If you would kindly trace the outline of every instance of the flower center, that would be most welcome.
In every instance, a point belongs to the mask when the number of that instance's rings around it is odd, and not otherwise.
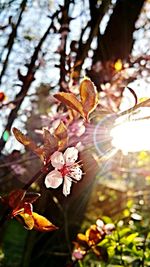
[[[63,177],[68,174],[70,173],[70,170],[69,169],[65,164],[61,169],[60,171]]]

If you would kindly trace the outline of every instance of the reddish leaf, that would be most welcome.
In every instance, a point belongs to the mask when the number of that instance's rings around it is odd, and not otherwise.
[[[75,243],[76,247],[81,246],[85,247],[87,250],[89,246],[88,242],[88,238],[83,234],[82,233],[78,233],[77,237],[77,241],[79,242],[75,242],[76,244]]]
[[[67,144],[68,140],[67,129],[64,123],[61,121],[57,128],[56,128],[54,133],[57,138],[58,138],[59,142],[58,145],[59,143],[59,150],[61,150],[65,148]]]
[[[13,209],[10,215],[11,218],[18,216],[16,215],[24,214],[24,207],[18,207],[15,209]]]
[[[85,234],[88,240],[89,245],[93,245],[98,243],[101,239],[101,235],[99,231],[98,230],[96,225],[91,225],[91,226],[86,232],[86,234]]]
[[[80,94],[81,100],[83,107],[83,109],[86,119],[88,119],[89,114],[95,109],[98,102],[97,93],[96,87],[94,85],[91,81],[91,80],[86,78],[86,79],[83,80],[80,85]]]
[[[27,192],[23,200],[24,204],[25,202],[28,203],[32,203],[36,201],[41,195],[39,193],[31,192]]]
[[[21,206],[22,202],[19,206],[14,209],[13,210],[11,214],[13,218],[14,217],[18,215],[25,214],[32,215],[32,209],[33,211],[32,204],[30,203],[25,203],[22,205]]]
[[[18,129],[14,127],[13,129],[12,129],[16,139],[25,146],[29,148],[31,150],[43,160],[43,149],[37,146],[30,138],[25,135]]]
[[[48,161],[49,160],[52,153],[58,149],[58,142],[57,138],[52,135],[47,129],[44,129],[43,140],[44,138],[44,145],[43,149],[44,159],[47,163]]]
[[[8,205],[12,208],[16,208],[20,203],[23,199],[25,195],[26,191],[21,189],[16,189],[18,190],[14,190],[11,192],[10,193],[8,197],[7,196],[8,200]]]
[[[27,213],[22,213],[24,214],[20,214],[17,216],[16,217],[17,220],[24,225],[25,228],[29,230],[32,230],[34,226],[34,221],[33,216]]]
[[[26,195],[26,191],[21,189],[19,189],[11,192],[8,196],[4,197],[0,197],[0,200],[6,204],[11,208],[9,215],[9,219],[14,217],[21,223],[29,230],[33,229],[44,232],[52,231],[57,229],[58,228],[49,221],[49,220],[42,216],[32,211],[32,203],[38,199],[40,195],[41,194],[35,193],[27,193]]]
[[[84,114],[82,105],[81,103],[74,94],[70,93],[66,93],[63,92],[59,93],[58,93],[54,95],[56,99],[57,99],[63,103],[64,104],[80,113],[80,114],[84,119]]]
[[[30,215],[32,215],[33,208],[31,203],[24,203],[24,213],[26,213]]]
[[[34,212],[32,214],[34,221],[34,229],[42,232],[47,232],[52,231],[58,229],[58,227],[57,227],[50,222],[49,220],[42,216]]]
[[[55,137],[56,135],[59,140],[67,138],[67,129],[64,123],[61,121],[57,128],[56,128],[54,133],[55,135]]]
[[[70,123],[73,122],[74,119],[78,118],[79,114],[78,112],[69,108],[68,109],[69,121]]]
[[[17,220],[24,225],[24,227],[28,229],[28,230],[32,230],[33,228],[38,231],[45,232],[53,231],[54,230],[58,229],[58,227],[57,227],[50,222],[49,220],[42,216],[34,212],[31,213],[33,214],[24,213],[20,214],[17,216],[16,217]]]
[[[77,239],[82,242],[88,242],[88,238],[83,234],[82,233],[78,233],[77,235]]]

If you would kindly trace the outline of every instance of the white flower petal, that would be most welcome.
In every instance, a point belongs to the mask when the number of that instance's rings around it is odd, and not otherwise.
[[[51,163],[54,168],[61,169],[63,167],[64,163],[64,158],[62,153],[58,151],[57,151],[53,153],[51,157]]]
[[[66,197],[69,193],[70,195],[70,192],[72,181],[71,182],[70,177],[65,176],[64,178],[63,189],[63,193]]]
[[[82,169],[81,171],[80,167],[76,166],[78,167],[75,167],[72,169],[71,170],[70,176],[76,180],[79,181],[82,177]]]
[[[55,188],[59,187],[62,183],[63,179],[61,173],[59,171],[55,170],[51,171],[46,177],[45,180],[45,184],[47,188]]]
[[[96,223],[97,227],[102,228],[104,227],[104,223],[101,219],[97,219]]]
[[[74,147],[70,147],[68,148],[67,148],[64,154],[65,161],[67,165],[69,165],[73,163],[77,160],[78,156],[78,150]]]

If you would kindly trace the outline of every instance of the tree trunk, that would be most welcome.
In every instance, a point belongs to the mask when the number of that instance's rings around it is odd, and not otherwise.
[[[129,56],[132,50],[134,41],[133,34],[133,33],[135,29],[135,24],[141,11],[141,9],[144,3],[144,0],[118,0],[115,6],[105,31],[104,35],[98,37],[98,47],[95,53],[94,58],[94,63],[99,60],[105,61],[109,60],[124,59],[128,59]]]

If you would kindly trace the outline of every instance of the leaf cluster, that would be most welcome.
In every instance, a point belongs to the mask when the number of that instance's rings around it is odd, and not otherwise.
[[[37,213],[33,212],[32,202],[33,204],[40,196],[40,194],[32,192],[27,193],[25,190],[21,189],[17,189],[12,191],[8,195],[1,197],[1,202],[8,207],[7,218],[10,219],[16,218],[19,222],[23,224],[26,229],[30,230],[34,229],[39,231],[44,232],[52,231],[57,229],[58,228],[54,225],[47,219],[43,216],[42,216]]]

